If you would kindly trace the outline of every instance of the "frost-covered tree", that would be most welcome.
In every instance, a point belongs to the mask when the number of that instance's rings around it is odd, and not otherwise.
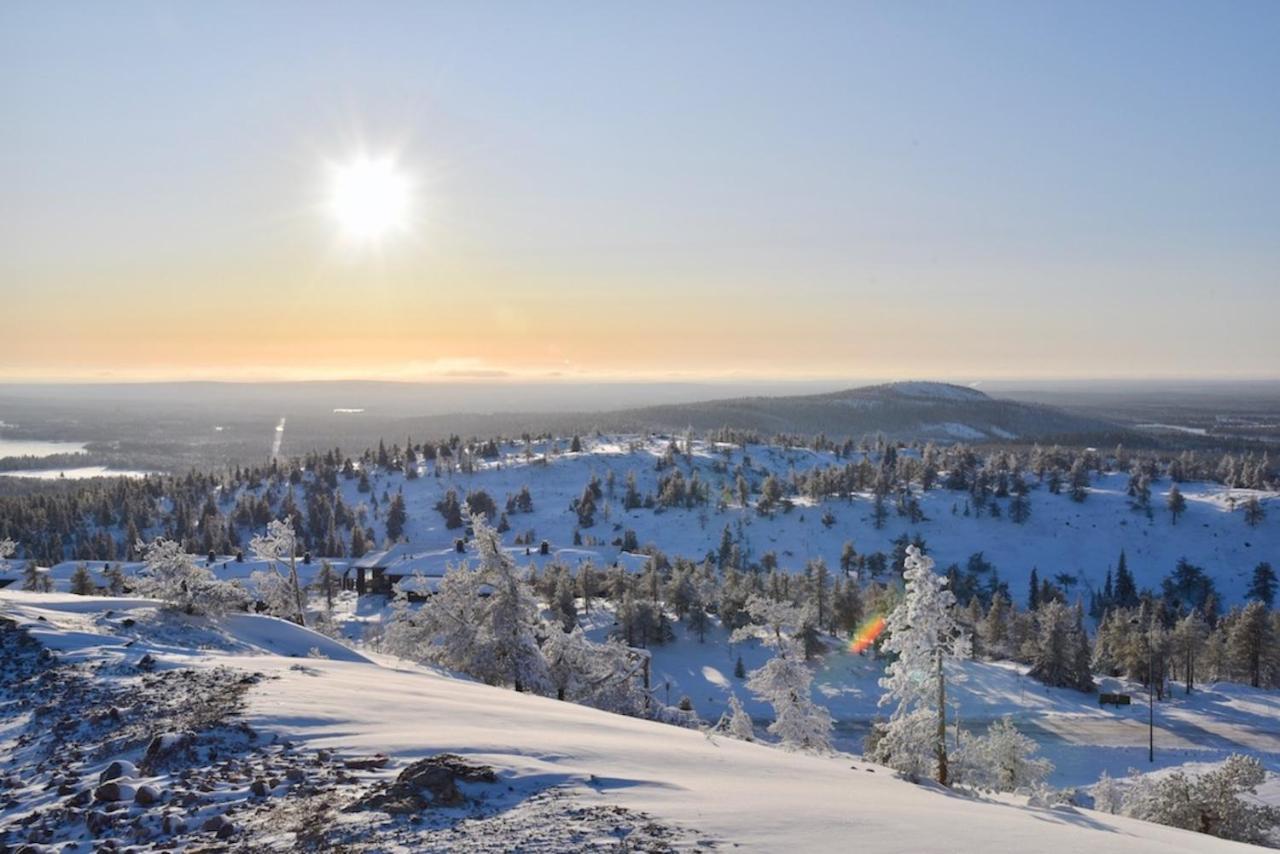
[[[208,569],[197,565],[194,558],[185,551],[179,542],[158,538],[149,543],[139,542],[136,547],[143,559],[144,566],[137,578],[135,586],[141,595],[162,600],[172,607],[189,615],[200,614],[217,614],[244,607],[248,597],[238,584],[218,581]]]
[[[1037,757],[1038,743],[1017,730],[1009,716],[1005,716],[991,724],[985,735],[964,737],[956,759],[956,778],[962,783],[994,791],[1013,791],[1042,784],[1053,769],[1053,764],[1046,759]]]
[[[1198,611],[1193,611],[1178,621],[1171,635],[1171,642],[1175,654],[1182,659],[1184,675],[1185,693],[1190,694],[1194,687],[1197,657],[1204,646],[1209,632],[1209,626]]]
[[[386,639],[392,650],[408,657],[428,660],[469,674],[489,684],[513,686],[516,690],[547,694],[552,688],[547,664],[534,631],[539,624],[539,606],[530,584],[523,578],[511,556],[502,549],[499,536],[480,513],[471,516],[479,562],[474,570],[465,564],[449,568],[435,593],[414,615],[403,601],[399,601]]]
[[[5,538],[0,538],[0,572],[5,572],[8,568],[8,559],[14,556],[16,552],[17,545],[15,541],[7,537]]]
[[[904,598],[885,621],[888,637],[882,649],[896,654],[879,683],[885,691],[880,700],[881,706],[896,702],[896,707],[880,734],[875,752],[877,759],[910,775],[932,776],[945,785],[948,781],[946,742],[946,662],[969,657],[971,650],[970,640],[955,617],[955,597],[946,587],[946,578],[933,573],[934,562],[913,545],[907,548],[903,576],[905,585]]]
[[[728,709],[722,716],[715,729],[740,740],[753,741],[755,736],[753,723],[735,694],[731,693],[728,704]]]
[[[778,737],[785,748],[829,753],[833,720],[825,708],[813,702],[810,695],[812,672],[806,664],[803,644],[797,636],[805,624],[804,609],[754,594],[747,602],[746,609],[753,621],[735,631],[732,637],[735,642],[756,638],[775,651],[774,656],[762,667],[748,673],[747,687],[757,698],[772,705],[776,719],[766,728],[769,733]]]
[[[653,701],[644,686],[643,675],[648,656],[613,640],[598,644],[589,641],[578,626],[568,633],[553,624],[545,627],[546,638],[541,649],[547,663],[549,684],[558,698],[620,714],[663,719],[663,708]]]
[[[1132,771],[1122,801],[1121,812],[1132,817],[1232,840],[1257,844],[1266,844],[1273,828],[1280,824],[1280,808],[1256,803],[1256,789],[1265,780],[1266,770],[1256,757],[1233,754],[1215,769],[1197,776],[1175,771],[1157,780]]]
[[[266,532],[251,539],[250,548],[256,559],[267,562],[270,573],[255,572],[252,577],[260,597],[271,613],[292,618],[300,625],[305,625],[305,594],[299,581],[296,565],[297,542],[292,519],[270,521]],[[281,574],[279,566],[288,564],[289,572],[287,579]]]

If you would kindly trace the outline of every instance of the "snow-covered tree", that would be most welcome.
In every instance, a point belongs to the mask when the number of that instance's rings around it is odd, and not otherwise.
[[[271,613],[292,618],[300,625],[305,625],[305,594],[299,581],[296,566],[297,539],[291,519],[270,521],[265,534],[254,536],[250,542],[250,549],[256,559],[267,562],[271,573],[254,573],[254,583]],[[283,563],[289,566],[288,579],[284,577],[279,568]],[[275,575],[274,579],[263,577],[269,575]]]
[[[735,738],[746,741],[753,741],[755,736],[753,723],[750,717],[746,712],[736,695],[731,693],[727,710],[722,716],[716,727],[717,731],[723,732]]]
[[[883,649],[896,655],[879,684],[885,689],[879,704],[897,703],[890,719],[880,732],[874,751],[877,759],[910,775],[933,776],[943,784],[948,782],[946,742],[946,662],[970,657],[970,640],[955,617],[955,597],[946,587],[946,578],[933,573],[934,562],[913,545],[906,548],[903,578],[905,585],[904,598],[887,619]]]
[[[40,569],[33,559],[25,565],[23,576],[23,590],[38,592],[52,592],[53,584],[49,573]]]
[[[1132,817],[1237,841],[1266,844],[1273,828],[1280,824],[1280,808],[1256,803],[1256,789],[1265,780],[1266,770],[1257,758],[1234,753],[1216,768],[1196,777],[1176,770],[1158,779],[1132,771],[1122,802],[1121,812]]]
[[[662,719],[662,707],[652,700],[644,686],[643,676],[648,654],[633,650],[614,640],[597,643],[589,642],[579,626],[567,633],[554,623],[545,626],[547,636],[541,648],[547,662],[549,681],[558,698],[616,713],[640,717],[654,717]]]
[[[748,673],[747,688],[758,698],[774,706],[775,720],[766,728],[769,733],[778,737],[785,748],[824,752],[831,751],[832,718],[825,708],[813,702],[810,695],[812,672],[806,664],[803,644],[797,636],[807,621],[803,609],[753,594],[745,606],[753,622],[735,631],[733,635],[734,642],[756,638],[775,650],[775,655],[762,667]]]
[[[8,559],[12,557],[16,552],[17,545],[14,540],[7,538],[0,538],[0,573],[8,569]]]
[[[86,565],[82,563],[76,567],[70,580],[70,592],[77,595],[90,595],[95,592],[95,585]]]
[[[471,514],[479,562],[474,570],[464,564],[449,568],[435,593],[415,615],[402,602],[396,611],[386,640],[393,650],[409,657],[428,660],[469,674],[489,684],[513,686],[516,690],[547,694],[552,688],[547,664],[534,631],[539,624],[539,607],[530,584],[523,578],[511,556],[503,550],[496,530],[488,524],[483,514]]]
[[[1039,744],[1017,730],[1009,716],[1005,716],[991,724],[985,735],[963,738],[956,760],[957,781],[980,788],[997,791],[1010,791],[1042,784],[1053,769],[1053,765],[1046,759],[1035,757]]]
[[[136,588],[141,595],[159,599],[187,614],[216,614],[243,607],[247,598],[240,585],[218,581],[208,569],[198,566],[192,556],[187,554],[179,542],[158,538],[149,543],[139,542],[136,547],[143,557],[144,567],[137,577]]]

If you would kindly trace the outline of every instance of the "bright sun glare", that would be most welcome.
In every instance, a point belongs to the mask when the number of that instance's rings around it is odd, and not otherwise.
[[[409,178],[399,171],[393,158],[361,156],[332,167],[328,203],[328,209],[342,230],[348,237],[364,242],[377,242],[395,233],[406,231],[409,225],[411,190]]]

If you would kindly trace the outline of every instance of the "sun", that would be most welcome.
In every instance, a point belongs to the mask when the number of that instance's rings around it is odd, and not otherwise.
[[[412,185],[410,179],[400,171],[394,159],[387,157],[361,156],[331,166],[327,209],[347,238],[362,242],[379,242],[395,234],[405,232],[410,224]]]

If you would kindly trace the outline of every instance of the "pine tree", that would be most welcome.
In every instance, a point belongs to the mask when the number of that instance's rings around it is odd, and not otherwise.
[[[1194,687],[1196,668],[1196,659],[1204,646],[1210,629],[1199,611],[1192,611],[1181,619],[1176,625],[1171,638],[1173,646],[1183,663],[1185,693],[1190,694]]]
[[[1264,665],[1275,639],[1266,608],[1260,601],[1251,601],[1240,612],[1231,626],[1227,641],[1228,651],[1233,669],[1247,677],[1251,686],[1255,688],[1261,687]]]
[[[756,638],[775,650],[774,656],[761,668],[751,671],[746,685],[758,699],[772,704],[776,718],[767,729],[769,733],[778,737],[784,748],[826,753],[832,749],[830,739],[833,721],[826,708],[814,703],[810,695],[812,673],[805,663],[803,648],[797,637],[805,621],[802,610],[788,604],[753,595],[747,604],[747,610],[755,622],[733,632],[734,642]]]
[[[1139,599],[1134,578],[1128,569],[1125,552],[1122,549],[1116,570],[1115,597],[1115,604],[1122,608],[1133,608],[1138,605]]]
[[[1246,596],[1262,603],[1268,608],[1273,607],[1277,589],[1277,576],[1270,563],[1263,560],[1253,570],[1250,584]]]
[[[70,593],[83,596],[93,594],[96,588],[92,578],[85,564],[81,563],[76,568],[70,580]]]
[[[1028,610],[1034,612],[1039,608],[1040,602],[1040,593],[1041,589],[1037,570],[1034,566],[1030,575],[1028,599]]]
[[[108,564],[103,568],[103,575],[107,587],[106,591],[109,596],[120,596],[126,591],[126,583],[124,575],[118,565]]]
[[[407,520],[407,513],[403,494],[398,492],[392,500],[386,519],[386,535],[393,542],[400,540],[404,533],[404,527]],[[456,495],[450,491],[456,504]],[[447,525],[446,526],[451,528],[460,526]]]
[[[398,600],[386,640],[393,650],[412,658],[429,660],[469,674],[489,684],[513,686],[517,691],[544,693],[551,688],[547,662],[536,640],[539,606],[530,585],[521,576],[512,557],[502,549],[498,535],[481,514],[471,516],[479,562],[474,571],[465,565],[449,568],[435,593],[415,615],[404,600]]]
[[[1186,501],[1176,483],[1174,483],[1171,488],[1168,494],[1167,505],[1171,516],[1172,524],[1176,525],[1178,518],[1186,509]]]
[[[1244,509],[1244,517],[1247,524],[1251,527],[1255,527],[1262,522],[1265,517],[1265,512],[1260,502],[1256,496],[1252,496],[1245,502]]]
[[[948,781],[946,738],[946,662],[970,656],[970,642],[954,616],[955,598],[946,587],[945,579],[933,572],[934,562],[913,545],[908,550],[904,573],[905,597],[887,619],[888,638],[883,645],[884,650],[898,655],[888,666],[880,684],[885,691],[880,700],[880,705],[897,704],[876,745],[876,754],[884,762],[909,774],[921,775],[932,774],[944,786]]]

